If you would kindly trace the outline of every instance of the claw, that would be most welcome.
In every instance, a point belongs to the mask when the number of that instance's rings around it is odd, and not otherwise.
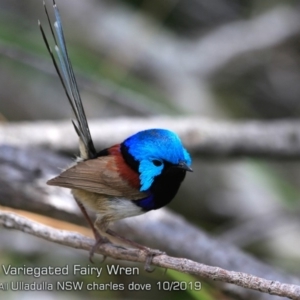
[[[93,259],[94,252],[93,254],[91,250],[89,256],[89,260],[93,265],[95,263]],[[106,255],[103,255],[103,257],[101,261],[100,260],[100,264],[105,262],[105,261],[107,257]]]
[[[144,264],[144,269],[145,271],[150,273],[154,272],[155,268],[156,267],[151,268],[151,264],[154,256],[153,254],[149,253],[146,258],[145,265]]]
[[[105,243],[109,243],[109,240],[106,238],[105,238],[98,234],[97,237],[96,241],[92,248],[90,250],[89,255],[89,259],[91,263],[94,263],[93,258],[95,252],[99,246]],[[102,263],[106,260],[106,256],[103,256],[103,258],[101,262]]]
[[[151,273],[155,270],[155,267],[151,268],[151,264],[154,257],[160,255],[164,254],[166,253],[159,250],[147,249],[146,252],[148,252],[147,255],[145,263],[144,268],[145,271]]]

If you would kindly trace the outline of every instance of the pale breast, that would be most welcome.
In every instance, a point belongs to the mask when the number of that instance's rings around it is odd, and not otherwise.
[[[142,208],[138,206],[132,201],[124,198],[118,197],[107,196],[107,195],[90,192],[84,190],[76,189],[72,189],[72,192],[75,198],[79,201],[85,206],[94,211],[95,211],[98,217],[104,217],[110,221],[114,221],[129,217],[135,216],[146,212]]]

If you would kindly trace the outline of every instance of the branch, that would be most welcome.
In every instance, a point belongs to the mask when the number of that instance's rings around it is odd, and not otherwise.
[[[292,285],[264,279],[251,275],[239,272],[229,271],[218,267],[214,267],[202,264],[183,258],[176,258],[164,254],[153,257],[152,264],[164,268],[171,269],[213,280],[234,284],[246,288],[283,297],[287,297],[291,299],[300,299],[300,286]],[[44,239],[50,241],[77,249],[89,250],[94,245],[94,240],[86,237],[80,234],[63,230],[59,230],[31,221],[16,214],[4,212],[0,212],[0,224],[7,229],[16,229]],[[105,244],[100,246],[96,253],[111,257],[115,259],[146,263],[147,258],[143,250],[125,249],[109,244]]]
[[[210,120],[195,118],[162,118],[137,119],[110,119],[102,121],[90,121],[92,135],[99,149],[106,147],[124,140],[128,136],[140,130],[158,127],[168,128],[178,133],[181,137],[184,143],[194,157],[198,156],[219,157],[232,157],[247,156],[264,158],[289,159],[300,159],[300,122],[291,120],[270,121],[222,122],[217,122]],[[77,152],[78,144],[76,136],[70,121],[66,122],[50,122],[12,123],[4,124],[0,126],[0,144],[9,144],[21,146],[35,146],[73,153]]]

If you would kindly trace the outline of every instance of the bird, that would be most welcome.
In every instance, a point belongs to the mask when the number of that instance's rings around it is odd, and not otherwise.
[[[53,29],[45,2],[44,6],[54,43],[55,53],[52,49],[40,21],[38,23],[45,44],[75,116],[76,120],[72,120],[74,128],[79,138],[79,145],[80,155],[70,167],[64,170],[57,176],[49,180],[47,184],[71,189],[73,195],[93,231],[95,238],[95,244],[90,251],[90,261],[97,248],[103,243],[109,242],[108,236],[114,236],[126,242],[130,245],[143,249],[149,250],[150,248],[145,247],[123,237],[108,228],[112,222],[125,218],[136,216],[165,206],[174,198],[187,172],[192,172],[190,155],[183,145],[178,135],[171,130],[159,128],[153,128],[140,131],[130,136],[123,141],[108,148],[97,151],[91,136],[90,130],[71,62],[69,58],[60,15],[57,5],[53,0],[53,5],[55,20]],[[96,213],[96,219],[94,224],[86,211],[87,207]],[[59,65],[56,58],[58,57]]]

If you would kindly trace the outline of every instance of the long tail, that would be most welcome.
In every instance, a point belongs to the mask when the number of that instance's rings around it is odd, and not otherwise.
[[[43,2],[48,21],[55,44],[55,51],[58,57],[60,68],[58,65],[54,53],[53,53],[39,19],[38,24],[48,51],[52,59],[54,66],[62,84],[68,99],[76,118],[76,121],[72,120],[75,129],[80,141],[80,154],[83,159],[92,158],[96,157],[96,151],[91,136],[87,120],[77,84],[71,62],[69,58],[64,36],[61,19],[55,0],[53,0],[53,5],[55,17],[54,27],[55,29],[55,34],[54,32],[46,6],[45,2]]]

